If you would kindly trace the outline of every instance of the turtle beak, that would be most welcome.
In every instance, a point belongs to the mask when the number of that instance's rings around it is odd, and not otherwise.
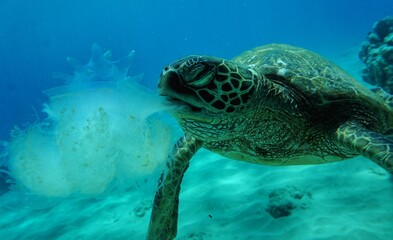
[[[173,70],[170,66],[166,66],[160,75],[160,79],[158,83],[158,91],[160,95],[164,96],[168,96],[174,87],[175,87],[179,88],[180,82],[180,77],[177,73],[177,72]]]
[[[170,65],[165,67],[160,76],[161,77],[158,83],[158,91],[159,95],[167,97],[167,99],[174,103],[179,104],[186,105],[195,111],[200,111],[201,108],[203,108],[202,104],[198,100],[195,94],[195,92],[188,87],[183,84],[182,78],[178,71]]]

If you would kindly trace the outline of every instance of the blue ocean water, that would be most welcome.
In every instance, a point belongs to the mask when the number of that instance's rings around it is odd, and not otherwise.
[[[143,74],[141,84],[154,91],[163,66],[181,57],[192,54],[204,54],[227,58],[231,58],[244,51],[260,45],[271,43],[285,43],[303,47],[313,50],[328,58],[333,59],[339,55],[359,46],[371,29],[374,22],[393,13],[393,5],[391,0],[361,0],[357,1],[343,0],[297,0],[270,1],[264,0],[192,0],[188,1],[174,0],[147,0],[143,1],[125,0],[60,0],[56,1],[44,0],[0,0],[0,84],[0,141],[9,141],[11,131],[15,125],[23,128],[46,117],[45,113],[41,112],[42,105],[48,102],[48,98],[42,91],[65,84],[64,79],[54,78],[56,72],[71,74],[75,70],[67,63],[67,57],[72,57],[86,63],[91,55],[91,45],[96,43],[106,50],[112,50],[113,59],[119,59],[135,49],[135,57],[129,71],[131,75]],[[0,183],[0,192],[5,192],[7,187],[3,179]]]
[[[78,59],[88,59],[90,55],[90,47],[94,42],[107,49],[111,49],[115,55],[121,56],[133,49],[137,54],[131,72],[136,74],[145,73],[144,84],[154,89],[161,69],[166,64],[180,57],[191,54],[204,54],[230,58],[245,50],[264,44],[275,42],[286,43],[306,47],[328,56],[360,44],[365,38],[374,22],[393,12],[393,6],[389,0],[362,0],[354,2],[347,0],[319,0],[280,1],[252,0],[226,1],[225,0],[171,1],[148,0],[144,1],[124,0],[107,1],[103,0],[66,1],[34,0],[1,0],[0,5],[0,74],[0,139],[7,139],[11,128],[15,125],[22,125],[36,120],[35,108],[39,115],[41,105],[45,100],[42,90],[61,84],[61,80],[53,79],[52,72],[68,72],[72,71],[65,59],[71,56]]]

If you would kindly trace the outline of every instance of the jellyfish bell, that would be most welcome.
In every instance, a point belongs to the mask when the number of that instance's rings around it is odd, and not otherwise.
[[[7,161],[10,174],[14,181],[17,188],[40,195],[56,197],[64,197],[76,195],[92,195],[101,194],[117,188],[124,192],[136,179],[150,177],[155,174],[167,157],[174,138],[174,127],[167,124],[164,120],[163,110],[170,108],[168,104],[152,91],[138,83],[136,78],[127,75],[129,64],[132,59],[133,53],[118,61],[111,61],[111,53],[101,51],[98,45],[93,45],[92,58],[87,65],[78,65],[72,76],[62,75],[68,81],[66,85],[49,89],[43,92],[49,97],[49,102],[44,104],[43,112],[47,114],[46,118],[19,131],[15,131],[7,149]]]

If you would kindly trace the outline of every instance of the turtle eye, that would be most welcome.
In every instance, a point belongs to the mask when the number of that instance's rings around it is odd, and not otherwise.
[[[199,87],[207,85],[214,77],[215,75],[215,67],[207,62],[199,62],[201,63],[196,63],[190,66],[185,69],[184,76],[185,79],[188,84],[195,87]]]

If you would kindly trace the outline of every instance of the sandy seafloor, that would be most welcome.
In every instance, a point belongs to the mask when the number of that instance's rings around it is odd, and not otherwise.
[[[347,239],[356,240],[393,239],[393,178],[384,170],[370,161],[361,157],[332,164],[308,166],[273,167],[250,164],[226,159],[202,149],[192,160],[183,182],[181,191],[178,239],[223,239],[304,240],[330,239],[334,240]],[[0,197],[0,239],[131,239],[144,239],[149,221],[154,190],[141,186],[122,194],[109,195],[102,197],[58,199],[53,204],[53,200],[11,192]],[[343,54],[336,62],[356,74],[357,70],[354,65],[358,66],[352,55]],[[270,207],[284,205],[291,209],[289,216],[274,218],[266,210]]]

